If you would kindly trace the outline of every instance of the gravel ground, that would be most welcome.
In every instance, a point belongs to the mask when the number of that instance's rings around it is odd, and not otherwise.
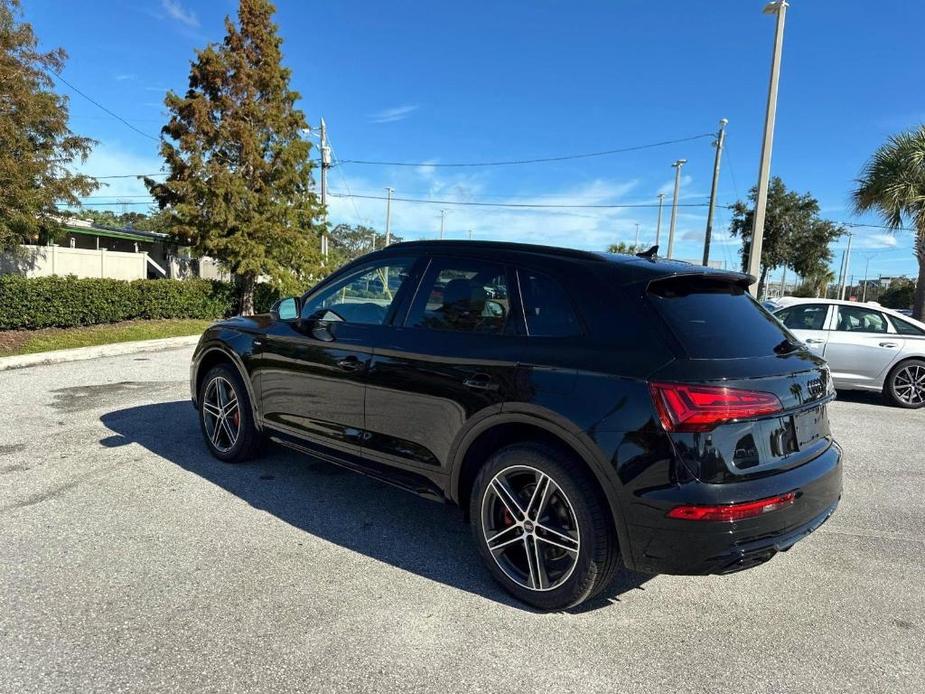
[[[883,407],[875,397],[847,396],[831,407],[832,428],[847,452],[845,498],[833,519],[794,549],[755,569],[724,577],[623,576],[608,598],[571,613],[537,614],[508,599],[482,569],[458,511],[275,447],[260,463],[226,466],[207,456],[188,397],[187,374],[191,348],[0,372],[0,692],[95,691],[552,691],[925,692],[925,414]]]

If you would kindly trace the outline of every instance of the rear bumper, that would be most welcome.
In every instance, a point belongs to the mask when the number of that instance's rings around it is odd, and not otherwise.
[[[635,570],[648,573],[687,574],[722,574],[746,569],[768,560],[778,552],[785,551],[823,524],[836,509],[842,494],[842,450],[834,443],[813,461],[794,469],[747,482],[713,485],[695,482],[643,495],[646,503],[637,505],[645,522],[628,525],[630,546],[626,562]],[[765,498],[795,490],[797,498],[792,506],[738,522],[708,522],[665,518],[668,509],[681,504],[724,504]]]

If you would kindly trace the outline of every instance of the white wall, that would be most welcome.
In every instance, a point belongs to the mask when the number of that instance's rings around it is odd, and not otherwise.
[[[111,251],[73,248],[56,246],[38,246],[22,245],[17,251],[0,255],[0,273],[24,275],[30,277],[47,276],[51,275],[121,279],[126,280],[143,279],[147,277],[147,253],[130,253]]]

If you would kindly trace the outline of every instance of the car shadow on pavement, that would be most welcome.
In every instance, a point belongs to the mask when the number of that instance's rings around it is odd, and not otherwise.
[[[472,540],[470,526],[448,507],[314,458],[271,444],[259,460],[241,465],[226,464],[211,456],[201,436],[195,412],[189,401],[174,401],[133,407],[104,414],[100,421],[115,434],[99,441],[106,448],[136,443],[165,460],[194,473],[289,524],[315,536],[396,567],[515,608],[533,611],[499,588],[480,562]],[[571,612],[586,612],[611,604],[626,592],[640,588],[652,576],[623,569],[609,588]]]
[[[856,390],[838,390],[836,398],[840,401],[879,406],[885,408],[900,409],[886,402],[883,395],[879,392]]]

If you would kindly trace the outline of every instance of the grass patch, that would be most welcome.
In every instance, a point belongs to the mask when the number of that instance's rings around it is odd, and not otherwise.
[[[199,334],[214,321],[195,319],[164,319],[160,320],[140,320],[73,328],[49,328],[34,330],[0,331],[0,357],[132,341],[166,338]]]

